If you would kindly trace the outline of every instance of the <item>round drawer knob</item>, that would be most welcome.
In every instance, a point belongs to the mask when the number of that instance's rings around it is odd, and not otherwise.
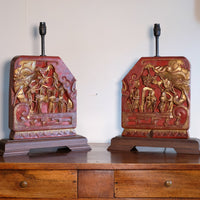
[[[168,187],[172,186],[172,181],[171,180],[167,180],[166,182],[165,180],[165,186]]]
[[[29,184],[25,181],[21,181],[20,184],[21,189],[22,188],[26,188],[28,185]]]

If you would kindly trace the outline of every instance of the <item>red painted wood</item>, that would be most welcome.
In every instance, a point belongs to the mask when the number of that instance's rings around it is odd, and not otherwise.
[[[188,61],[185,57],[142,57],[128,73],[123,80],[122,97],[122,126],[124,130],[122,135],[124,136],[163,138],[188,138],[189,121],[190,115],[189,111],[190,107],[190,65]]]
[[[75,83],[76,81],[74,77],[67,67],[59,57],[39,56],[19,56],[14,58],[11,63],[10,78],[10,93],[9,112],[10,114],[9,125],[11,132],[10,138],[15,139],[26,139],[33,138],[56,137],[62,136],[75,135],[73,130],[76,126],[76,120],[77,116],[76,111],[77,107],[76,96],[76,88]]]

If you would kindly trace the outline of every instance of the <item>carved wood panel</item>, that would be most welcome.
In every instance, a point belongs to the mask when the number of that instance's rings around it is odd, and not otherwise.
[[[20,56],[14,58],[11,63],[10,78],[10,121],[11,137],[16,139],[49,137],[73,135],[76,134],[71,129],[76,128],[76,88],[75,83],[76,81],[73,75],[59,57],[35,56]]]
[[[188,136],[187,130],[189,129],[189,120],[190,98],[190,65],[186,58],[182,57],[142,57],[130,71],[123,80],[122,97],[122,126],[124,129],[123,135],[126,136],[153,137],[158,137],[187,138]]]

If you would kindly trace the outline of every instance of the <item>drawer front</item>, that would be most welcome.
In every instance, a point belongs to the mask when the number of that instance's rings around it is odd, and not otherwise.
[[[144,197],[148,198],[159,197],[181,197],[200,198],[200,171],[196,170],[116,170],[115,173],[115,197]]]
[[[28,198],[26,197],[33,198],[62,198],[66,197],[71,198],[77,198],[77,174],[76,170],[2,170],[0,173],[0,197],[21,197]]]
[[[109,170],[80,170],[78,174],[78,197],[81,198],[112,198],[114,195],[114,175],[113,171]]]

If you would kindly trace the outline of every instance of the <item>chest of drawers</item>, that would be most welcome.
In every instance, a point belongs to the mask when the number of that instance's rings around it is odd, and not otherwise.
[[[60,199],[73,200],[77,199],[82,200],[97,199],[112,200],[110,199],[124,200],[159,199],[200,199],[200,155],[180,155],[173,153],[160,153],[110,152],[106,150],[107,144],[89,144],[93,149],[89,152],[75,152],[61,153],[45,154],[26,156],[11,157],[1,158],[0,167],[0,199]]]

